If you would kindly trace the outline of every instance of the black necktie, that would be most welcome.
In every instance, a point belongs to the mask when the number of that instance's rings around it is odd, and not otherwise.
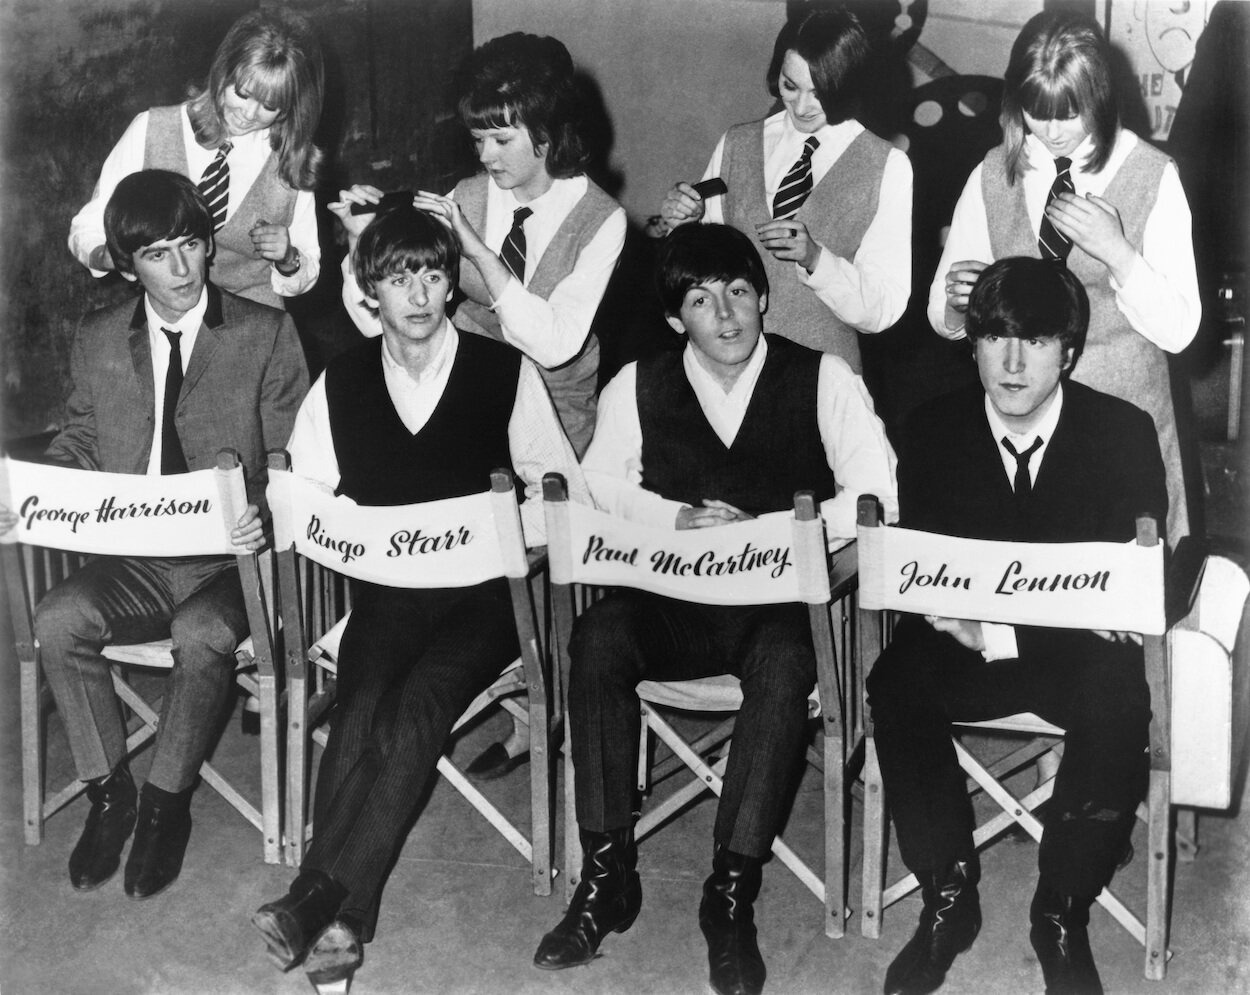
[[[188,468],[175,424],[175,412],[184,377],[180,345],[181,333],[162,328],[163,333],[169,341],[170,349],[169,362],[165,382],[162,417],[161,474],[187,473]]]
[[[1056,229],[1046,215],[1044,210],[1039,228],[1038,246],[1042,259],[1065,263],[1071,249],[1072,242]],[[1046,203],[1047,208],[1060,193],[1075,193],[1074,186],[1070,175],[1071,159],[1059,156],[1055,161],[1056,175],[1049,192]]]
[[[519,282],[524,284],[525,274],[526,238],[523,226],[524,222],[533,212],[529,207],[520,207],[514,210],[513,224],[503,244],[500,254],[502,261]]]
[[[819,139],[810,136],[806,141],[799,157],[783,179],[773,201],[773,219],[783,220],[794,216],[807,198],[812,188],[811,157],[819,145]]]
[[[1022,506],[1026,504],[1031,494],[1032,483],[1029,467],[1030,458],[1042,445],[1042,439],[1037,436],[1029,448],[1019,453],[1005,435],[1001,441],[1003,445],[1016,461],[1016,468],[1013,484],[1017,506]]]
[[[216,233],[225,223],[228,200],[229,184],[229,167],[225,160],[233,145],[227,141],[220,146],[215,157],[205,170],[198,184],[199,188],[208,203],[213,225],[213,232]]]

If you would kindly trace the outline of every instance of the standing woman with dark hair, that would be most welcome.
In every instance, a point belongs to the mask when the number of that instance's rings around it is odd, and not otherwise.
[[[1187,504],[1166,353],[1179,353],[1195,336],[1200,316],[1189,207],[1171,159],[1121,126],[1112,81],[1109,47],[1095,21],[1080,14],[1043,12],[1026,23],[1014,45],[1006,74],[1001,120],[1005,139],[972,173],[955,208],[949,235],[929,294],[928,317],[936,332],[948,338],[964,338],[964,314],[972,285],[988,263],[1008,256],[1027,255],[1066,264],[1085,286],[1092,308],[1087,341],[1072,378],[1137,405],[1154,418],[1167,473],[1169,544],[1189,533]]]
[[[907,156],[866,130],[855,117],[870,57],[869,40],[854,14],[840,8],[815,12],[786,25],[779,34],[769,72],[769,90],[783,102],[783,110],[764,119],[731,127],[715,148],[703,179],[721,177],[729,188],[723,196],[701,197],[690,183],[679,182],[667,194],[660,212],[670,228],[691,221],[726,222],[760,240],[769,279],[769,329],[804,345],[840,356],[858,373],[861,367],[858,334],[880,332],[900,319],[910,294],[912,174]]]
[[[539,365],[564,430],[580,458],[594,429],[599,345],[589,328],[625,242],[625,214],[618,204],[584,174],[589,156],[571,56],[558,39],[515,33],[490,40],[470,55],[459,80],[459,114],[473,138],[484,171],[459,183],[448,197],[421,190],[413,203],[447,223],[460,240],[465,263],[460,274],[461,302],[452,319],[458,328],[508,342]],[[357,325],[365,335],[378,335],[378,322],[365,308],[345,263],[344,302]],[[352,235],[353,223],[346,204],[377,201],[382,193],[374,187],[357,186],[345,192],[335,209]]]
[[[72,220],[69,241],[70,252],[97,277],[114,268],[104,243],[103,209],[119,180],[144,168],[163,168],[186,175],[202,188],[213,212],[215,251],[210,270],[213,282],[227,291],[280,308],[281,298],[301,294],[317,281],[320,257],[313,193],[324,154],[312,143],[323,103],[324,77],[321,49],[305,19],[280,9],[249,13],[234,23],[215,53],[206,86],[181,105],[152,108],[137,115],[106,159],[91,199]]]

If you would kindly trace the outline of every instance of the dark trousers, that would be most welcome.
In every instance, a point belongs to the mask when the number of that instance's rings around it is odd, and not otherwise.
[[[1145,792],[1150,708],[1140,646],[1112,643],[1084,630],[1032,630],[1020,636],[1021,658],[990,662],[916,618],[902,620],[892,641],[871,670],[868,689],[886,797],[904,863],[914,872],[933,871],[972,854],[973,812],[951,740],[951,720],[986,720],[1029,711],[1066,730],[1064,752],[1046,814],[1038,864],[1042,883],[1066,895],[1094,896],[1110,881],[1131,833],[1135,809]]]
[[[454,723],[477,695],[490,685],[519,653],[508,585],[502,579],[465,589],[414,591],[364,585],[355,587],[354,608],[340,647],[336,706],[329,740],[320,764],[314,804],[314,836],[302,867],[326,873],[349,890],[341,911],[368,922],[376,913],[377,901],[390,868],[404,842],[424,789],[433,773]]]
[[[236,648],[250,630],[234,557],[151,559],[103,557],[93,560],[50,591],[36,609],[35,628],[41,649],[41,662],[64,722],[80,779],[107,776],[126,755],[126,729],[102,648],[109,644],[130,644],[172,638],[173,666],[162,701],[149,782],[166,791],[179,792],[191,786],[217,730],[232,681]]]
[[[806,607],[799,605],[725,607],[691,604],[641,592],[619,591],[592,605],[575,623],[570,645],[571,668],[569,702],[578,822],[584,829],[601,832],[633,825],[636,753],[641,724],[636,686],[642,680],[686,680],[729,673],[741,679],[743,696],[714,829],[716,841],[743,855],[766,856],[784,816],[791,780],[802,755],[807,733],[807,699],[815,684],[816,668]]]

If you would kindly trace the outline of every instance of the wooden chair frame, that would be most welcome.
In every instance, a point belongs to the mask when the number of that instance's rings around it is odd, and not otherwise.
[[[25,841],[32,846],[42,842],[43,822],[86,790],[86,782],[75,779],[48,794],[45,790],[45,704],[50,695],[40,672],[39,649],[33,627],[34,608],[51,587],[68,577],[83,561],[83,555],[16,543],[0,544],[0,557],[20,670]],[[201,766],[199,775],[262,834],[265,863],[281,863],[282,845],[278,729],[278,692],[273,664],[272,617],[257,555],[246,551],[236,555],[252,635],[237,648],[236,683],[260,702],[261,806],[254,805],[207,760]],[[145,701],[126,679],[126,669],[131,666],[167,670],[173,666],[170,639],[141,644],[105,646],[101,654],[112,662],[111,675],[115,691],[135,717],[126,743],[129,757],[155,738],[161,702]],[[218,455],[218,469],[228,471],[239,465],[237,452],[224,448]],[[235,494],[241,516],[247,497]],[[160,555],[161,550],[141,550],[135,555]]]
[[[1166,973],[1171,861],[1171,666],[1166,635],[1142,637],[1152,711],[1149,738],[1150,771],[1148,793],[1141,812],[1146,823],[1147,905],[1143,922],[1107,888],[1098,897],[1098,901],[1145,949],[1144,975],[1150,980],[1161,980]],[[987,722],[953,724],[958,727],[1022,733],[1032,737],[1026,745],[993,764],[983,764],[954,736],[957,758],[968,776],[997,803],[1001,810],[974,831],[974,844],[978,850],[1015,824],[1040,843],[1043,825],[1032,812],[1050,797],[1053,790],[1053,773],[1030,792],[1018,797],[1002,784],[1002,778],[1019,768],[1061,748],[1062,730],[1028,713]],[[920,887],[911,873],[885,888],[884,875],[887,835],[887,812],[871,717],[865,695],[866,737],[863,773],[865,802],[861,932],[868,937],[879,938],[883,909]],[[867,670],[881,653],[887,623],[883,613],[861,608],[860,653]],[[857,518],[862,529],[882,527],[877,499],[868,494],[860,498]],[[1152,547],[1160,542],[1155,518],[1143,515],[1137,519],[1137,543]],[[1192,604],[1192,591],[1184,604]]]
[[[825,934],[842,937],[846,915],[848,775],[859,756],[858,734],[862,727],[858,700],[844,693],[857,684],[855,655],[844,650],[854,645],[847,628],[853,625],[853,614],[846,611],[857,586],[853,546],[841,552],[840,567],[829,581],[831,597],[807,602],[817,661],[817,689],[823,748],[809,748],[808,758],[822,773],[824,793],[824,876],[812,871],[781,838],[775,839],[771,850],[825,906]],[[702,695],[710,688],[710,711],[736,710],[742,700],[733,678],[727,696],[724,677],[700,681],[676,682],[644,682],[640,685],[641,737],[639,756],[639,790],[685,766],[694,778],[640,818],[634,829],[638,841],[664,825],[706,791],[720,795],[733,727],[732,718],[695,740],[688,743],[657,710],[665,687],[702,686]],[[577,584],[560,582],[555,564],[572,558],[564,479],[554,473],[544,478],[544,500],[547,510],[549,550],[553,563],[552,596],[562,709],[567,715],[568,642],[575,616],[594,593]],[[820,515],[811,491],[795,495],[795,519],[810,524],[795,551],[800,570],[828,572],[829,562]],[[565,896],[570,899],[579,881],[582,855],[576,820],[572,756],[567,739],[571,732],[566,721],[564,784]],[[648,735],[654,734],[674,752],[673,762],[652,774],[649,769]],[[844,614],[836,627],[830,613],[837,602]],[[721,755],[710,765],[704,756],[715,748]]]
[[[453,734],[495,702],[529,725],[531,738],[530,786],[531,802],[531,835],[528,840],[447,755],[440,756],[437,771],[531,864],[535,895],[551,894],[553,871],[552,809],[553,769],[550,762],[551,702],[548,661],[533,586],[541,586],[546,565],[545,552],[526,553],[528,576],[508,578],[521,654],[490,687],[477,696],[453,727]],[[276,551],[281,599],[282,634],[287,694],[287,863],[298,867],[314,828],[308,817],[309,741],[325,744],[327,733],[316,727],[334,702],[334,677],[337,673],[337,638],[314,637],[309,611],[314,605],[323,622],[332,618],[334,600],[308,582],[329,572],[326,568],[307,562],[290,546]],[[500,469],[490,475],[493,494],[507,497],[519,537],[520,531],[512,474]],[[291,470],[289,456],[283,451],[270,453],[270,470]],[[528,698],[524,706],[514,699],[522,693]],[[318,673],[331,675],[330,680],[319,679]]]

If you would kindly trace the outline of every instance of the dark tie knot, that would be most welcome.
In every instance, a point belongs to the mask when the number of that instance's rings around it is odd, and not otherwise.
[[[1018,451],[1013,445],[1008,437],[1004,436],[1002,440],[1002,444],[1011,454],[1016,459],[1018,464],[1023,463],[1026,467],[1032,455],[1042,446],[1042,438],[1036,437],[1031,445],[1026,449],[1022,451]]]
[[[180,352],[180,346],[181,332],[162,327],[161,330],[166,337],[169,343],[172,352]]]
[[[819,146],[819,139],[813,136],[807,139],[805,143],[801,154],[803,159],[810,159]]]
[[[534,213],[530,207],[519,207],[514,210],[513,228],[522,226],[527,219]]]
[[[226,158],[232,149],[232,142],[226,141],[219,146],[217,154],[218,158]]]
[[[1066,157],[1057,157],[1055,160],[1056,174],[1060,176],[1070,171],[1072,163],[1070,158]]]

